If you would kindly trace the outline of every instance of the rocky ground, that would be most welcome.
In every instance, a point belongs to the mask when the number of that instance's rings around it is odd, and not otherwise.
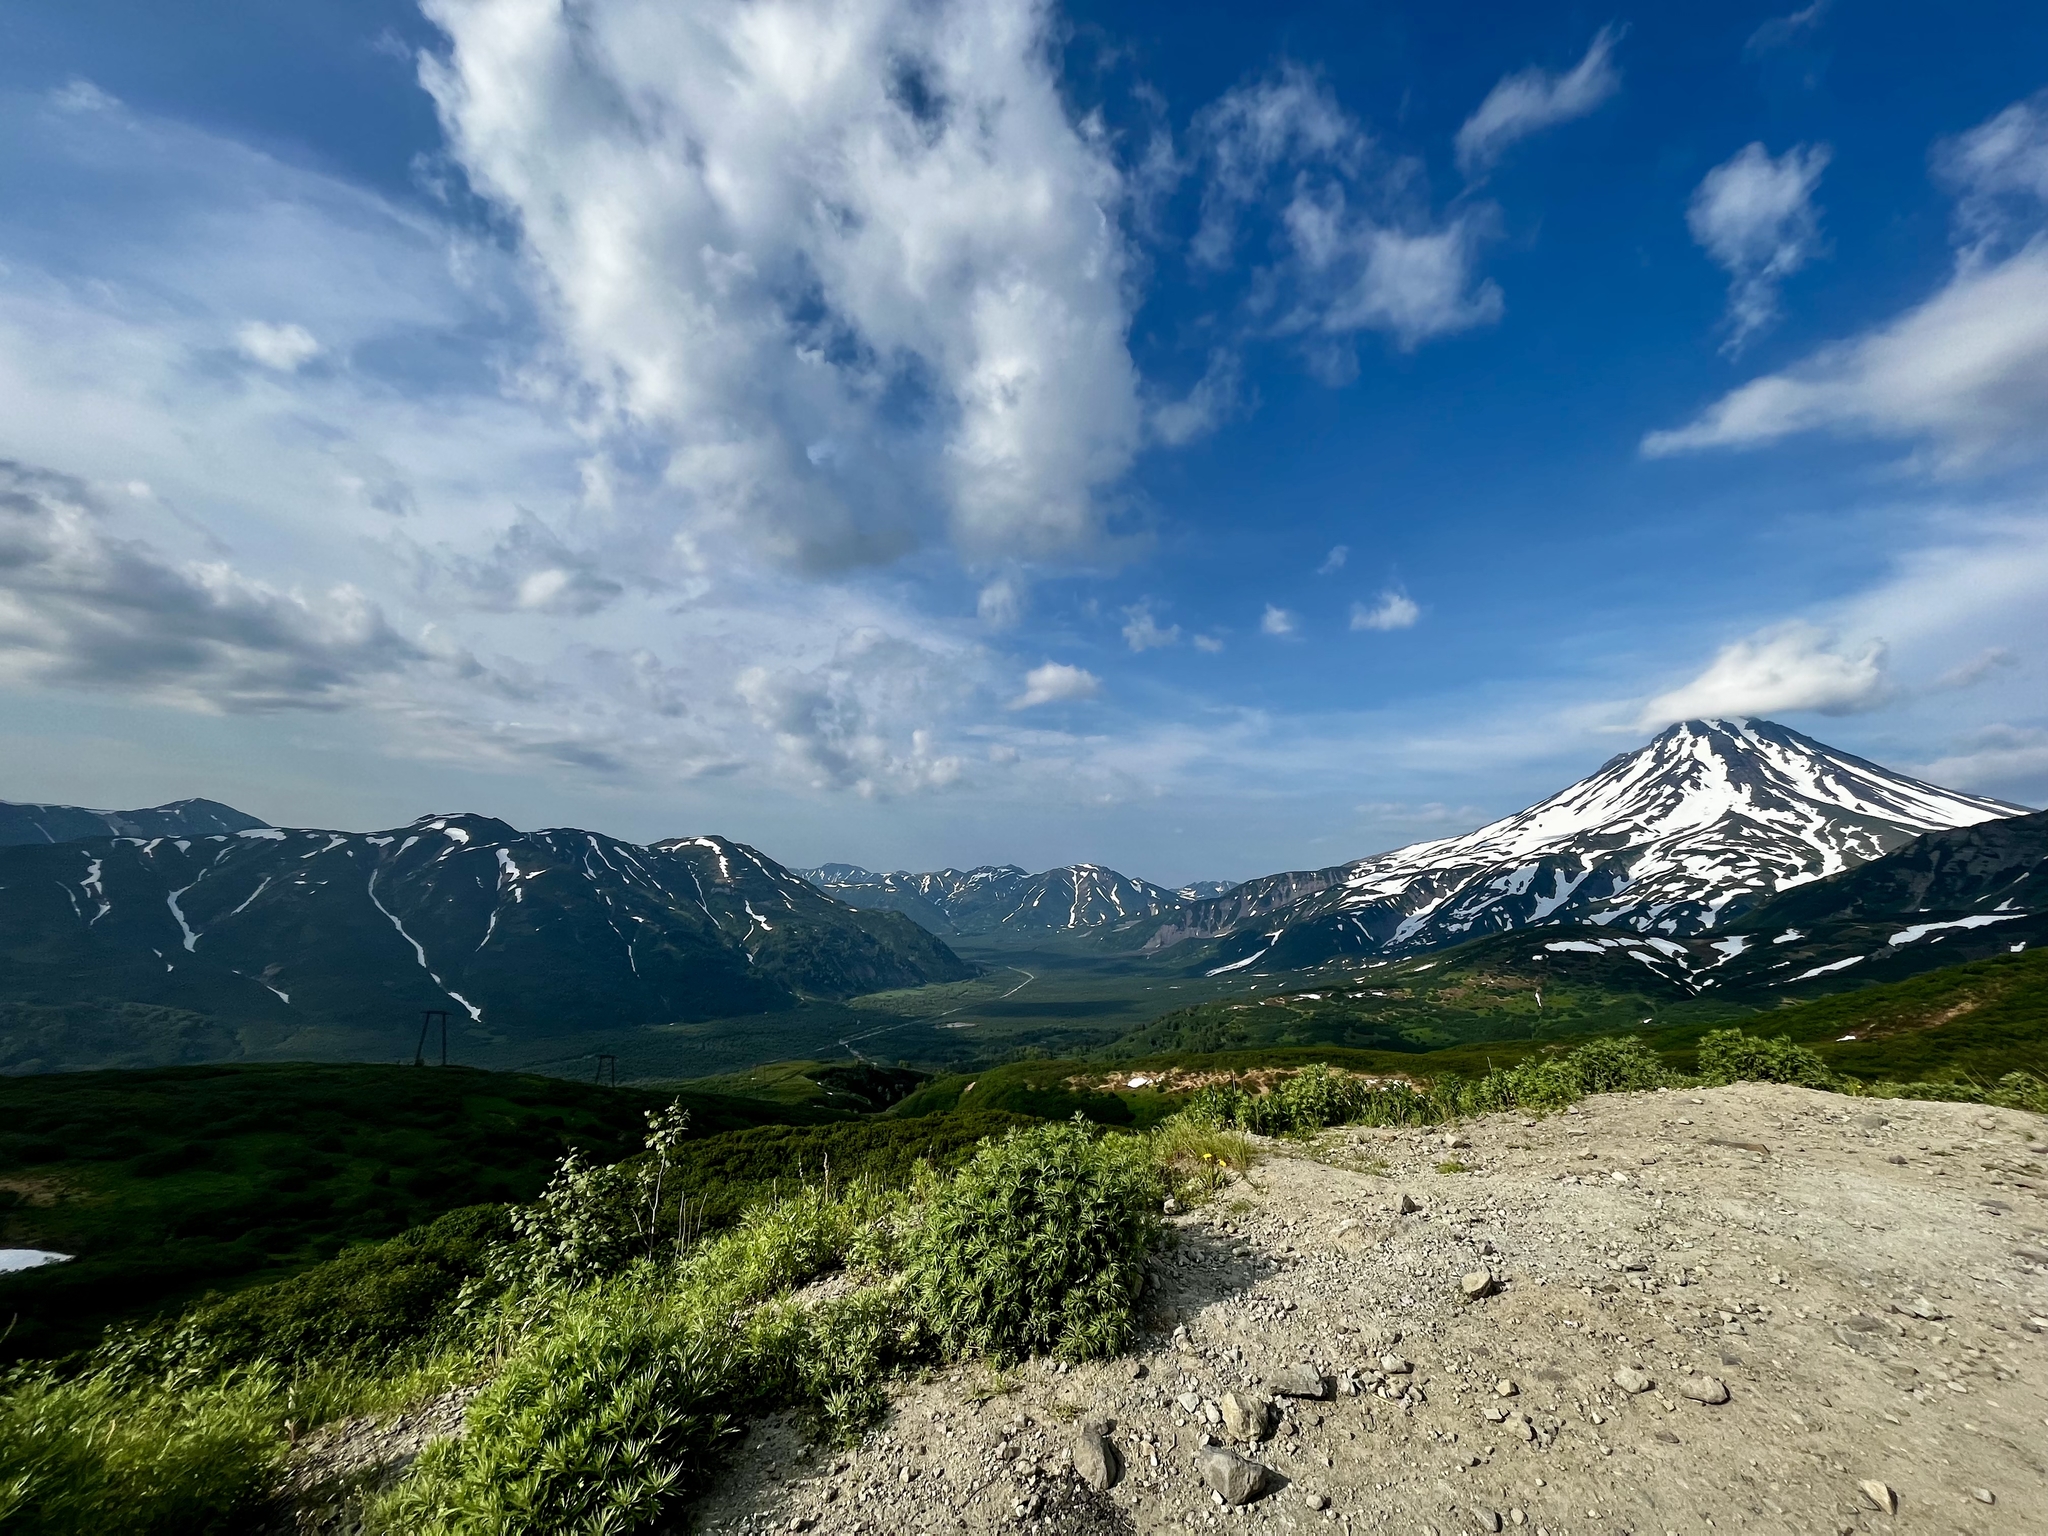
[[[710,1532],[809,1530],[859,1536],[1004,1531],[1077,1535],[1225,1530],[1431,1533],[2048,1532],[2048,1121],[2016,1112],[1920,1102],[1871,1102],[1781,1086],[1604,1097],[1543,1121],[1497,1116],[1446,1131],[1333,1131],[1311,1148],[1274,1143],[1253,1170],[1203,1210],[1175,1217],[1174,1239],[1156,1263],[1147,1330],[1134,1357],[1064,1371],[1036,1361],[1003,1378],[968,1369],[901,1386],[886,1421],[852,1451],[806,1448],[789,1422],[759,1424],[691,1522]]]

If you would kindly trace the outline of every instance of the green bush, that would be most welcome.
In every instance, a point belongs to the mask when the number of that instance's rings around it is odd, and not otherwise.
[[[1114,1353],[1129,1341],[1147,1253],[1158,1239],[1164,1186],[1141,1139],[1123,1135],[1099,1136],[1079,1121],[1013,1132],[987,1144],[950,1180],[930,1193],[920,1221],[906,1238],[906,1278],[921,1315],[949,1353],[982,1353],[1004,1361],[1044,1351],[1075,1361]]]
[[[111,1530],[142,1536],[190,1536],[248,1528],[250,1517],[267,1500],[286,1445],[279,1428],[284,1406],[272,1372],[260,1369],[173,1391],[154,1386],[139,1390],[102,1371],[65,1381],[47,1372],[16,1375],[0,1398],[0,1528],[20,1536],[99,1536]]]
[[[1786,1083],[1815,1088],[1827,1088],[1833,1085],[1833,1076],[1820,1056],[1781,1035],[1770,1041],[1735,1028],[1709,1032],[1699,1041],[1698,1056],[1700,1081],[1709,1086],[1721,1086],[1742,1081]]]

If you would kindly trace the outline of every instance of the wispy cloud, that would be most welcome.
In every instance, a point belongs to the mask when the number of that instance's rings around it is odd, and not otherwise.
[[[1502,78],[1461,127],[1455,140],[1459,167],[1469,177],[1485,174],[1511,145],[1545,129],[1589,114],[1620,90],[1620,76],[1611,55],[1626,30],[1612,25],[1601,28],[1578,65],[1561,74],[1533,66]]]
[[[1813,194],[1833,152],[1827,145],[1796,146],[1774,159],[1761,143],[1751,143],[1726,162],[1709,171],[1691,197],[1687,221],[1695,240],[1731,275],[1726,351],[1733,354],[1778,317],[1778,285],[1819,253],[1822,243]]]
[[[1754,29],[1745,42],[1745,54],[1760,55],[1796,42],[1816,31],[1831,7],[1831,0],[1812,0],[1809,4],[1784,16],[1769,18]]]
[[[1349,547],[1343,544],[1338,544],[1331,549],[1317,568],[1316,574],[1320,576],[1332,574],[1344,568],[1349,554]]]
[[[1280,637],[1292,636],[1296,633],[1298,626],[1297,618],[1291,611],[1269,603],[1265,608],[1261,620],[1261,632],[1269,636]]]
[[[294,372],[320,354],[322,349],[318,341],[303,327],[296,324],[275,324],[259,321],[248,321],[236,329],[236,344],[243,354],[254,362],[283,373]]]
[[[1856,337],[1823,348],[1791,368],[1742,384],[1683,427],[1648,433],[1641,447],[1651,457],[1710,448],[1749,448],[1810,431],[1923,440],[1935,446],[1937,463],[1954,466],[2000,453],[2037,458],[2048,445],[2039,428],[2048,417],[2048,143],[2048,112],[2040,96],[2000,113],[1962,138],[1936,147],[1936,167],[1958,196],[1956,267],[1944,286],[1918,306]]]

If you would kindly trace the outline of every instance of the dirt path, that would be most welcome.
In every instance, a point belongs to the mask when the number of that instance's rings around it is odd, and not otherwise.
[[[806,1451],[788,1422],[762,1424],[693,1517],[694,1528],[724,1532],[804,1529],[863,1536],[937,1532],[1149,1533],[1223,1530],[1436,1533],[2013,1532],[2048,1531],[2048,1160],[2040,1117],[1964,1106],[1861,1101],[1790,1088],[1748,1085],[1716,1091],[1605,1097],[1540,1123],[1493,1116],[1456,1133],[1333,1131],[1312,1152],[1279,1146],[1211,1208],[1178,1219],[1177,1240],[1156,1264],[1148,1331],[1135,1358],[1059,1372],[1041,1362],[1019,1369],[1008,1392],[976,1402],[977,1372],[958,1371],[902,1387],[887,1421],[852,1452]],[[1235,1440],[1216,1420],[1232,1391],[1258,1411],[1279,1372],[1306,1361],[1323,1397],[1278,1397],[1268,1438]],[[1231,1444],[1262,1468],[1263,1492],[1241,1508],[1220,1504],[1196,1468],[1207,1438]],[[1120,1472],[1106,1493],[1088,1486],[1072,1466],[1089,1424],[1106,1427]],[[1500,1288],[1467,1303],[1460,1277],[1484,1269]]]

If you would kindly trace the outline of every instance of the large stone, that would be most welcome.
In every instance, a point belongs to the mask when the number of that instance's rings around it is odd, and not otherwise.
[[[1715,1377],[1703,1375],[1685,1378],[1680,1384],[1679,1391],[1686,1398],[1708,1405],[1722,1404],[1729,1401],[1729,1390],[1724,1382]]]
[[[1325,1396],[1327,1388],[1324,1377],[1311,1365],[1301,1363],[1283,1367],[1268,1380],[1268,1389],[1278,1395],[1299,1398],[1320,1399]]]
[[[1648,1391],[1655,1383],[1644,1371],[1631,1367],[1625,1367],[1613,1373],[1613,1382],[1623,1391],[1632,1394],[1638,1394]]]
[[[1469,1303],[1492,1295],[1499,1288],[1495,1277],[1488,1270],[1477,1270],[1463,1275],[1460,1282],[1461,1295]]]
[[[1265,1481],[1265,1469],[1225,1447],[1212,1447],[1201,1452],[1199,1458],[1200,1469],[1204,1482],[1230,1506],[1242,1506],[1257,1497]]]
[[[1085,1483],[1097,1491],[1105,1491],[1114,1486],[1119,1479],[1121,1470],[1119,1453],[1102,1433],[1092,1427],[1082,1428],[1076,1438],[1073,1451],[1075,1470]]]
[[[1264,1438],[1269,1433],[1272,1406],[1269,1400],[1258,1394],[1232,1391],[1226,1393],[1220,1403],[1223,1426],[1233,1438],[1245,1441],[1256,1441]]]

